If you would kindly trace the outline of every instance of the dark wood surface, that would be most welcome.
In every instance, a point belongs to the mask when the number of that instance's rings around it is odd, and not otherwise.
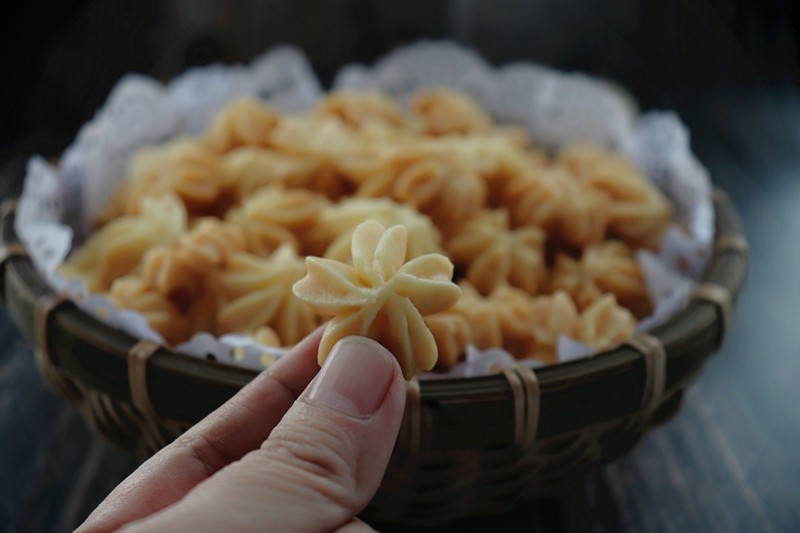
[[[255,23],[241,30],[223,27],[243,13],[244,1],[224,3],[233,10],[216,23],[210,14],[197,14],[190,25],[175,24],[177,9],[186,3],[128,0],[115,3],[65,0],[53,11],[36,1],[29,2],[35,14],[4,13],[3,21],[40,40],[20,50],[0,104],[0,197],[16,193],[25,159],[33,152],[57,154],[103,99],[111,83],[129,69],[168,76],[189,65],[217,59],[244,60],[275,42],[293,42],[305,48],[324,78],[344,61],[372,59],[396,44],[422,36],[451,36],[482,49],[493,62],[529,59],[614,77],[632,90],[645,108],[676,109],[691,129],[693,149],[712,173],[713,181],[728,192],[741,215],[751,248],[749,278],[737,304],[732,330],[723,349],[709,361],[675,417],[647,434],[632,452],[590,476],[565,497],[521,506],[512,513],[463,521],[437,530],[704,532],[800,532],[800,246],[800,100],[797,7],[793,2],[676,0],[657,2],[572,0],[561,2],[508,1],[500,11],[489,1],[436,3],[341,1],[345,14],[319,8],[325,2],[309,2],[307,11],[279,1],[257,12],[260,21],[278,20],[266,31]],[[70,531],[139,463],[94,434],[75,412],[43,386],[27,344],[0,310],[0,531]],[[323,28],[306,22],[322,11],[337,29],[322,39]],[[404,531],[393,524],[380,524],[383,531]],[[588,6],[600,3],[604,8],[594,13]]]

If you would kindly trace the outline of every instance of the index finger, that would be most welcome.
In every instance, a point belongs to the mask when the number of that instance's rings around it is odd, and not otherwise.
[[[324,327],[320,327],[298,344],[224,404],[144,463],[110,493],[77,530],[81,532],[114,530],[131,521],[147,516],[168,506],[179,500],[191,489],[227,465],[238,460],[250,451],[260,447],[272,430],[318,372],[317,350]]]

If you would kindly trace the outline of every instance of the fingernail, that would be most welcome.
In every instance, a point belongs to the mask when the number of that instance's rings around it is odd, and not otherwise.
[[[381,404],[392,381],[394,375],[392,356],[386,349],[373,340],[364,337],[350,336],[342,339],[335,344],[313,384],[309,395],[310,399],[354,417],[367,418],[374,414]]]

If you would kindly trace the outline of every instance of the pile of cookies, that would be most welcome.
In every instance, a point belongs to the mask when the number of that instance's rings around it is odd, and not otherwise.
[[[456,365],[470,343],[478,348],[502,347],[518,359],[535,358],[547,364],[556,362],[557,338],[567,334],[601,351],[623,341],[653,308],[634,251],[657,248],[671,218],[671,207],[659,190],[620,154],[597,146],[576,143],[551,154],[537,147],[522,128],[494,124],[488,114],[468,96],[445,88],[418,92],[407,108],[380,92],[331,92],[310,112],[289,116],[256,99],[242,98],[227,105],[200,137],[183,136],[137,152],[92,236],[72,253],[62,268],[69,275],[82,278],[91,291],[107,295],[119,307],[139,311],[170,345],[186,341],[196,332],[247,334],[263,345],[292,346],[329,317],[291,290],[307,274],[306,257],[321,257],[352,265],[354,231],[367,220],[385,228],[402,225],[406,236],[405,262],[431,254],[444,255],[454,264],[453,278],[462,290],[445,305],[428,305],[424,322],[436,343],[440,370]]]

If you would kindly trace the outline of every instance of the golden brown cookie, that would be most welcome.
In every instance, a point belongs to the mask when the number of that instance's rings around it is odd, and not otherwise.
[[[407,233],[405,227],[398,225],[386,229],[380,223],[370,220],[358,225],[352,236],[352,265],[322,258],[310,257],[306,259],[307,275],[294,285],[294,294],[317,312],[333,316],[326,329],[319,347],[319,363],[323,363],[335,343],[347,335],[362,335],[375,339],[389,349],[397,359],[406,379],[413,377],[419,369],[430,370],[437,360],[437,345],[422,316],[446,310],[458,299],[461,291],[451,280],[454,265],[447,258],[439,254],[429,254],[406,261]]]

